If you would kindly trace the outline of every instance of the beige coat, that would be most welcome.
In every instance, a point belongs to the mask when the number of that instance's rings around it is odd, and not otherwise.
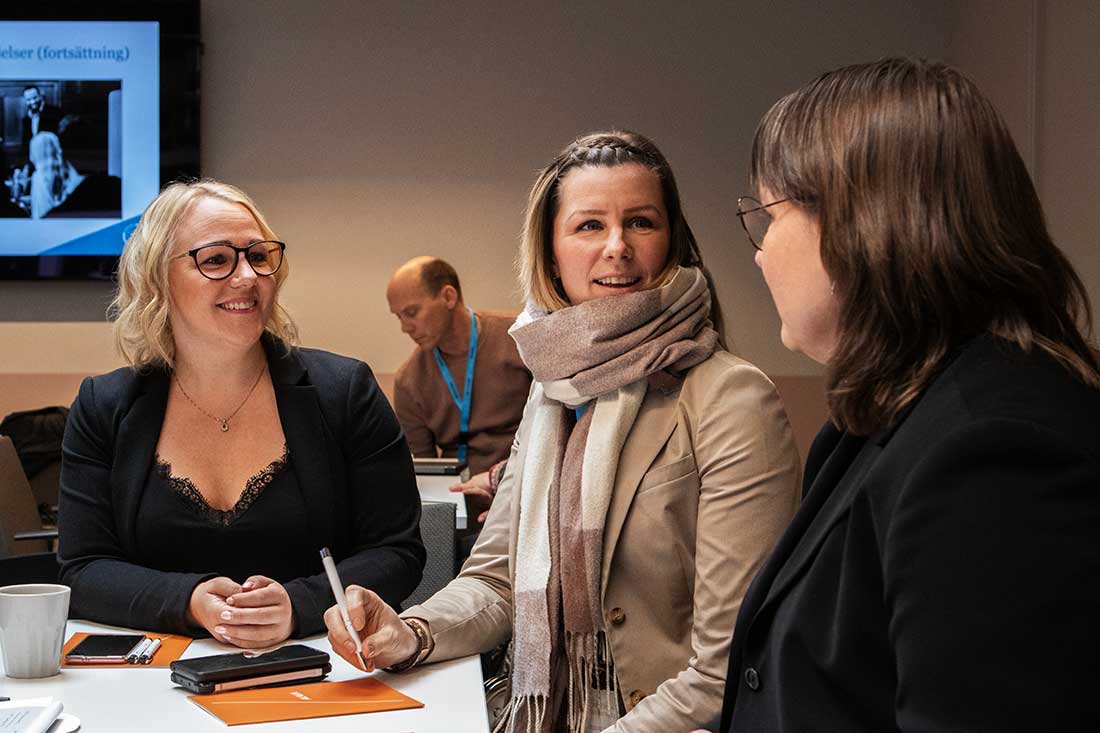
[[[717,717],[721,707],[731,634],[743,594],[799,505],[799,460],[786,414],[773,385],[755,366],[721,350],[689,372],[679,390],[669,395],[650,387],[622,451],[604,532],[602,604],[617,678],[626,712],[615,728],[620,731],[688,731]],[[435,645],[428,663],[487,650],[511,638],[512,600],[519,504],[512,496],[512,469],[524,465],[528,421],[525,414],[516,437],[506,473],[477,544],[458,577],[428,601],[403,613],[429,622]]]

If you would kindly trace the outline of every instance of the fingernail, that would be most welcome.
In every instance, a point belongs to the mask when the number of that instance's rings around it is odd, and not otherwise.
[[[226,628],[222,626],[218,626],[214,628],[215,633],[225,636],[226,634]]]
[[[254,587],[254,583],[251,581],[247,581],[243,584],[242,588],[246,590],[250,589]]]
[[[231,612],[227,611],[223,611],[220,615],[220,619],[228,621],[231,620],[232,616]]]

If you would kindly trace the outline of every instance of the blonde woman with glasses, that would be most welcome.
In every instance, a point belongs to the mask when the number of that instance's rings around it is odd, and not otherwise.
[[[329,546],[343,576],[374,589],[391,603],[399,604],[419,583],[425,556],[418,530],[420,507],[409,450],[393,413],[366,363],[297,345],[294,325],[277,298],[289,272],[285,249],[249,197],[237,188],[212,181],[171,184],[149,205],[126,244],[119,265],[119,290],[113,306],[115,343],[130,366],[83,381],[64,438],[59,522],[62,581],[72,587],[72,615],[109,624],[159,632],[205,633],[240,647],[262,647],[320,631],[332,596],[317,550]]]

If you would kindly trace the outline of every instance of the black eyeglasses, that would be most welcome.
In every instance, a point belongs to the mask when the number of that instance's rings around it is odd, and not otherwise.
[[[188,251],[172,258],[177,259],[190,256],[194,261],[200,273],[208,279],[217,280],[228,278],[236,270],[242,253],[246,254],[246,260],[254,272],[260,276],[270,276],[279,270],[284,259],[283,254],[286,248],[285,243],[272,240],[266,240],[253,243],[244,248],[236,247],[227,243],[212,243]]]
[[[769,207],[791,200],[787,197],[764,205],[754,197],[743,196],[737,199],[738,210],[737,215],[751,242],[755,249],[761,250],[764,238],[770,225],[772,218],[767,210]]]

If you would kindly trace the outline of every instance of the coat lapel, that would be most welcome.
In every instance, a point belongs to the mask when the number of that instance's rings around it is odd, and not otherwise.
[[[264,343],[280,418],[292,465],[307,511],[307,518],[311,536],[319,538],[336,537],[331,504],[333,500],[333,479],[329,452],[338,449],[322,416],[317,389],[309,380],[306,368],[293,352],[286,353],[282,346],[265,337]]]
[[[847,511],[856,494],[866,470],[872,465],[881,448],[877,441],[843,433],[807,491],[804,503],[773,557],[774,565],[768,569],[773,573],[773,580],[761,589],[764,593],[759,605],[761,609],[776,601],[800,574],[804,565],[815,557],[819,546],[837,519]]]
[[[611,560],[626,517],[638,487],[660,451],[667,442],[677,423],[675,407],[678,399],[678,392],[667,394],[650,386],[620,455],[613,491],[606,518],[601,573],[601,596],[606,587]]]
[[[135,548],[137,514],[148,479],[165,414],[170,383],[168,372],[158,370],[139,376],[138,393],[130,408],[122,418],[117,430],[112,471],[112,499],[120,529],[118,538],[124,550],[132,556],[137,553]]]
[[[139,550],[134,546],[138,525],[138,511],[153,462],[157,441],[161,439],[161,427],[164,423],[164,412],[168,402],[168,373],[158,370],[139,376],[138,395],[120,422],[114,448],[114,461],[111,471],[111,500],[116,508],[115,516],[120,528],[119,540],[124,550],[133,555]]]
[[[927,399],[941,380],[938,376],[921,395],[904,409],[891,426],[869,436],[861,437],[839,432],[830,422],[818,435],[808,457],[803,504],[766,565],[753,583],[746,598],[744,610],[752,614],[746,618],[755,619],[763,608],[779,599],[801,572],[806,563],[816,556],[817,549],[836,521],[848,510],[869,470],[880,453],[920,403]],[[949,367],[961,352],[961,348],[955,350],[945,363]]]

